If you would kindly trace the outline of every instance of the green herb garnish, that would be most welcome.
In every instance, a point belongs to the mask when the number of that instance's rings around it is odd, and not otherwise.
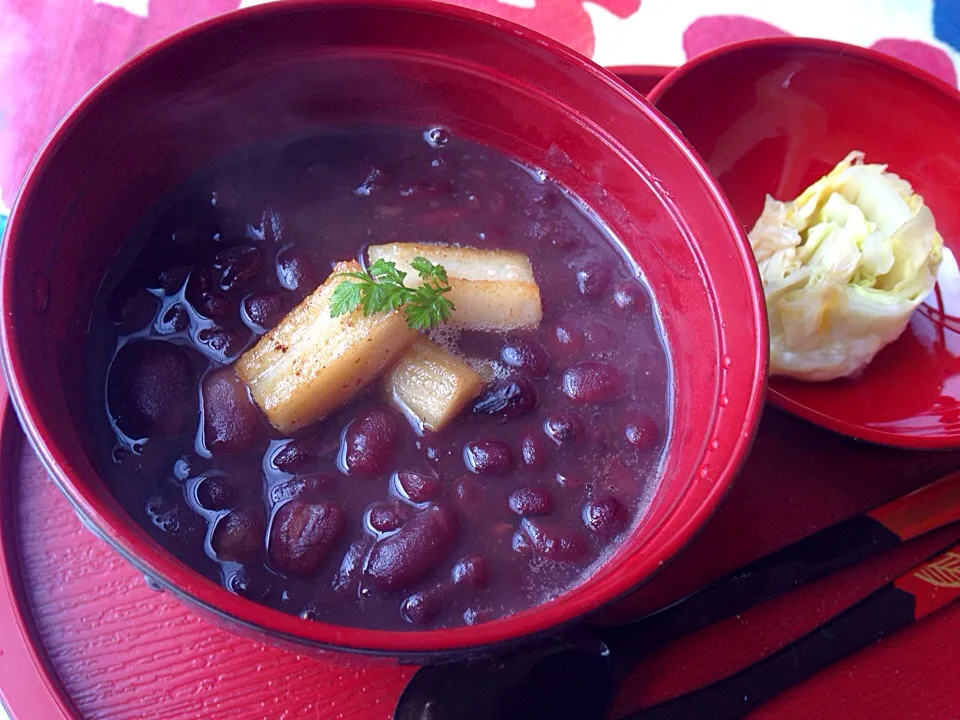
[[[444,294],[451,292],[445,268],[419,256],[410,263],[423,282],[417,288],[408,288],[403,284],[407,273],[397,269],[395,262],[379,259],[372,263],[366,271],[341,273],[341,277],[347,278],[335,288],[331,302],[331,317],[338,317],[360,307],[364,316],[392,311],[403,306],[409,328],[417,330],[434,328],[448,319],[455,306]]]

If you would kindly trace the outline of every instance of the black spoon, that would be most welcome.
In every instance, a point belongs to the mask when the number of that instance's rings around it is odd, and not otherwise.
[[[879,552],[960,520],[960,473],[953,473],[934,483],[870,511],[838,523],[759,560],[658,613],[624,626],[588,629],[581,626],[559,638],[550,638],[505,654],[452,663],[423,666],[411,679],[395,708],[394,720],[528,720],[538,718],[604,719],[623,679],[638,661],[671,641],[807,583],[859,562]]]

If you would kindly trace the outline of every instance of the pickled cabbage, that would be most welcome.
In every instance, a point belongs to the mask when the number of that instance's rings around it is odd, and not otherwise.
[[[809,381],[823,381],[856,375],[887,345],[902,335],[914,310],[933,289],[942,255],[942,241],[929,208],[906,180],[887,170],[886,165],[864,164],[864,153],[854,150],[828,174],[791,201],[781,202],[767,195],[764,210],[748,235],[763,281],[770,326],[771,374]]]

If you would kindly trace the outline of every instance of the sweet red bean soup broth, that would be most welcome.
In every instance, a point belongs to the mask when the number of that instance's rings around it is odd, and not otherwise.
[[[110,488],[123,506],[158,542],[183,561],[237,593],[292,614],[350,626],[396,629],[468,625],[516,612],[559,594],[589,574],[643,512],[656,485],[670,418],[670,366],[656,311],[641,273],[585,207],[541,174],[491,150],[451,136],[441,129],[352,129],[267,145],[207,169],[169,195],[131,236],[100,290],[90,328],[87,373],[95,451]],[[362,258],[369,245],[398,242],[437,243],[522,252],[529,257],[541,295],[543,318],[538,328],[505,332],[460,330],[446,324],[430,333],[432,341],[485,372],[486,386],[443,430],[421,431],[385,399],[383,383],[375,380],[324,419],[285,437],[267,422],[232,363],[328,277],[335,262]]]

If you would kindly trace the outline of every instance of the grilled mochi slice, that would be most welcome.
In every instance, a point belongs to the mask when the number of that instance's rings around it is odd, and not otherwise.
[[[486,384],[483,378],[466,363],[426,338],[417,340],[386,375],[384,381],[386,395],[391,402],[418,424],[421,430],[439,431],[479,394]]]
[[[380,375],[406,351],[418,335],[408,327],[403,309],[364,317],[360,310],[334,318],[329,311],[334,288],[343,280],[337,274],[361,271],[359,262],[339,262],[324,283],[286,316],[279,324],[238,360],[236,371],[249,388],[255,401],[274,427],[281,432],[290,433],[318,420],[345,403],[358,391]]]
[[[415,257],[422,257],[445,268],[451,289],[446,296],[454,303],[455,309],[450,319],[451,324],[468,329],[498,331],[537,327],[542,317],[540,293],[528,256],[516,252],[430,244],[396,243],[368,247],[370,263],[380,259],[394,262],[398,269],[407,273],[406,284],[413,287],[422,282],[410,264]]]

